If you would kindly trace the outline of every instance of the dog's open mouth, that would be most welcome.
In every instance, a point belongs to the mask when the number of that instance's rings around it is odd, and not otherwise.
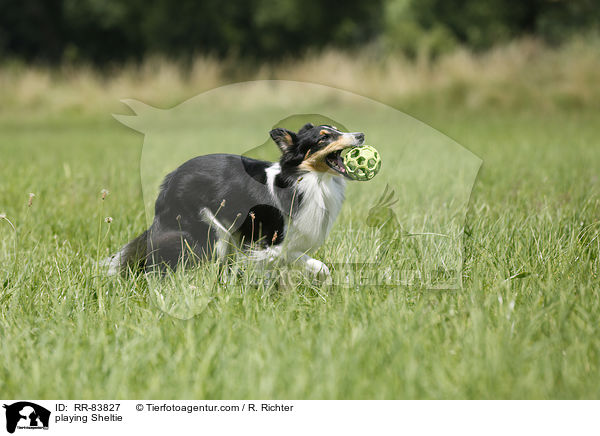
[[[328,166],[338,173],[343,175],[349,177],[342,159],[341,154],[342,150],[338,150],[327,155],[325,160]]]

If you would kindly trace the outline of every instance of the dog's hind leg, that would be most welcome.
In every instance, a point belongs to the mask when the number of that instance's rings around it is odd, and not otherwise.
[[[181,231],[167,231],[152,233],[148,239],[147,257],[146,264],[146,272],[158,272],[163,274],[169,269],[174,271],[180,265],[184,263],[188,263],[191,258],[195,257],[197,242],[189,233]]]
[[[213,231],[202,222],[194,235],[184,231],[162,231],[151,234],[148,240],[148,253],[146,267],[146,272],[158,272],[163,274],[169,269],[174,271],[180,266],[194,266],[212,257],[213,251],[218,251],[219,240],[216,232]]]

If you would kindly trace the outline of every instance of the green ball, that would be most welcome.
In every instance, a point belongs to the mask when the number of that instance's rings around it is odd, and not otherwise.
[[[341,154],[344,165],[348,175],[353,179],[359,181],[366,181],[370,180],[380,171],[381,165],[381,159],[379,153],[373,146],[366,145],[344,149]]]

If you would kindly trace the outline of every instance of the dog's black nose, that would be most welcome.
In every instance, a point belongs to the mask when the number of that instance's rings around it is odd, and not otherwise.
[[[358,141],[364,141],[364,137],[365,137],[364,133],[357,133],[356,132],[355,137]]]

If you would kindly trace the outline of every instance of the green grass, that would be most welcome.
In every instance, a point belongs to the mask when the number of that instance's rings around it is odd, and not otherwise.
[[[600,398],[600,196],[600,113],[590,110],[538,112],[483,109],[430,110],[428,105],[415,103],[405,109],[477,153],[484,161],[468,207],[464,248],[463,290],[438,291],[399,287],[317,288],[309,285],[274,292],[259,286],[238,285],[210,290],[212,299],[203,312],[190,320],[178,320],[157,309],[145,280],[106,278],[96,270],[96,252],[106,255],[143,229],[146,223],[138,169],[143,137],[104,116],[64,114],[47,118],[3,117],[0,121],[0,213],[4,211],[18,230],[18,260],[13,269],[12,232],[7,222],[0,222],[3,252],[0,288],[0,396],[7,398],[324,398]],[[316,256],[326,262],[339,257],[344,235],[337,231]],[[102,188],[111,190],[105,202],[99,198]],[[342,226],[350,219],[346,213],[335,226]],[[29,192],[36,193],[31,207],[27,206]],[[103,222],[106,215],[115,218],[110,226]]]

